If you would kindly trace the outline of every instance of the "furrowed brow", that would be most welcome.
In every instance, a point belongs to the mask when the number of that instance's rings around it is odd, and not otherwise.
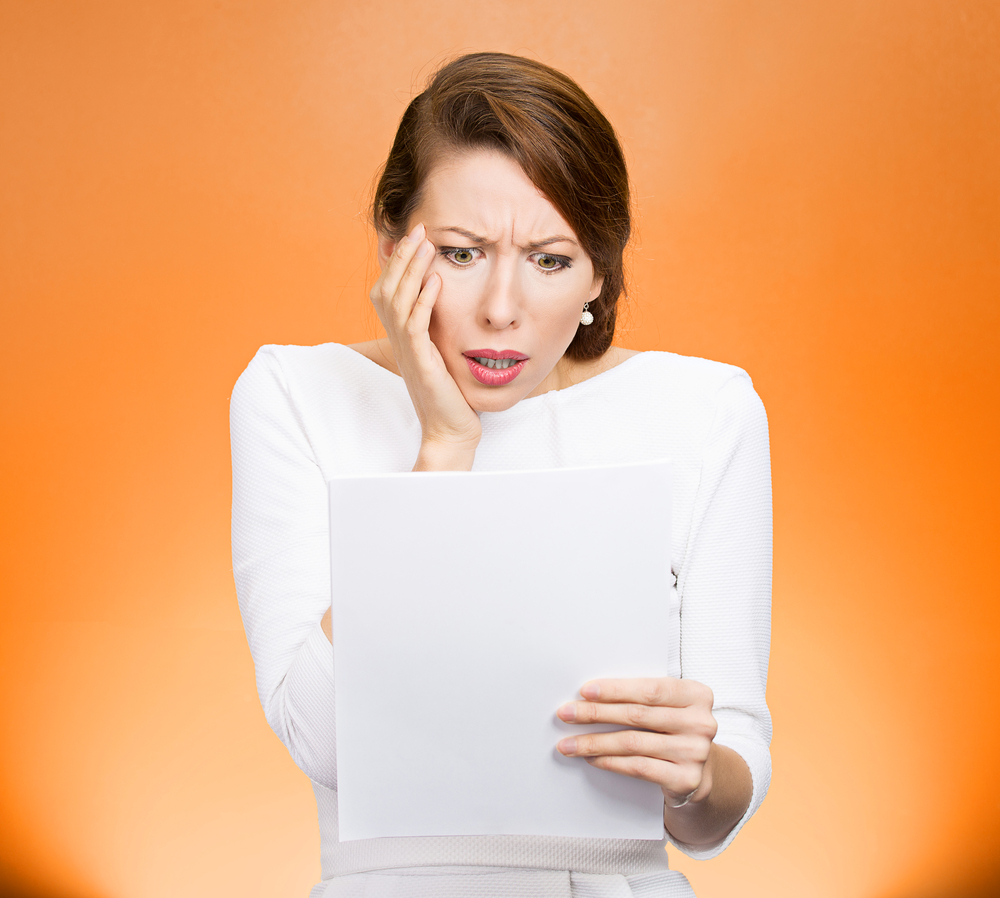
[[[578,245],[577,241],[568,236],[562,235],[555,235],[533,243],[524,248],[529,249],[538,248],[550,245],[554,243],[569,243],[577,247]]]
[[[489,241],[486,238],[460,227],[452,226],[445,226],[447,227],[435,228],[430,232],[437,234],[438,233],[447,232],[459,234],[466,238],[472,243],[482,245],[488,245]]]
[[[431,232],[435,234],[445,232],[460,234],[473,244],[486,246],[492,245],[488,239],[464,228],[452,226],[434,228]],[[566,235],[553,235],[519,248],[527,250],[541,248],[556,243],[568,243],[578,247],[578,241]]]

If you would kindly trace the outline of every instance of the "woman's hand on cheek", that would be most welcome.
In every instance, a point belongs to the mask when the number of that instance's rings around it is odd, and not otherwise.
[[[423,225],[419,223],[396,247],[369,295],[384,327],[422,428],[422,446],[415,470],[459,468],[470,468],[481,436],[481,428],[478,416],[468,403],[446,367],[443,358],[429,336],[431,314],[442,285],[440,274],[428,272],[435,256],[435,247],[426,239]]]
[[[657,783],[662,789],[667,807],[678,807],[703,801],[711,793],[712,785],[710,758],[717,725],[712,713],[713,693],[708,687],[695,681],[665,677],[653,679],[594,680],[584,685],[581,690],[584,701],[569,702],[559,708],[557,714],[562,721],[580,724],[600,723],[621,725],[629,729],[603,733],[587,733],[559,741],[558,748],[564,755],[585,758],[592,766]]]

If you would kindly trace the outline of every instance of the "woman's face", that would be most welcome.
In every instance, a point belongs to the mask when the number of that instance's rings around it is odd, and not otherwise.
[[[522,399],[572,384],[574,363],[563,356],[578,327],[584,304],[598,297],[603,282],[566,221],[512,160],[497,152],[482,150],[452,154],[442,159],[428,174],[420,204],[407,226],[424,223],[427,237],[438,250],[427,274],[437,272],[443,282],[431,316],[430,336],[470,406],[478,411],[505,411]]]

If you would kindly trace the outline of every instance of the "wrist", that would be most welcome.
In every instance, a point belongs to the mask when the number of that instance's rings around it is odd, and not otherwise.
[[[412,470],[416,472],[427,471],[471,471],[474,462],[479,440],[460,443],[440,442],[428,440],[423,440],[416,461]]]

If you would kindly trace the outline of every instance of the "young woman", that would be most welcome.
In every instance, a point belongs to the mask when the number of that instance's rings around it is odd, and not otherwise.
[[[635,353],[612,345],[630,223],[629,180],[614,129],[582,90],[566,76],[532,60],[491,53],[467,55],[443,67],[405,112],[377,189],[373,211],[382,273],[370,294],[387,336],[364,345],[263,346],[239,380],[232,397],[234,574],[266,719],[314,784],[322,839],[323,879],[311,896],[692,896],[685,877],[669,869],[665,843],[702,859],[722,851],[761,802],[768,788],[770,720],[764,697],[769,643],[771,543],[770,473],[766,415],[746,373],[732,366],[660,352]],[[651,780],[664,795],[664,841],[498,836],[338,840],[326,481],[334,475],[429,470],[511,470],[641,461],[670,457],[674,473],[671,616],[663,651],[676,660],[672,677],[581,683],[581,699],[552,710],[569,723],[613,722],[626,729],[564,738],[557,750],[619,775]],[[599,549],[602,522],[565,521]]]

